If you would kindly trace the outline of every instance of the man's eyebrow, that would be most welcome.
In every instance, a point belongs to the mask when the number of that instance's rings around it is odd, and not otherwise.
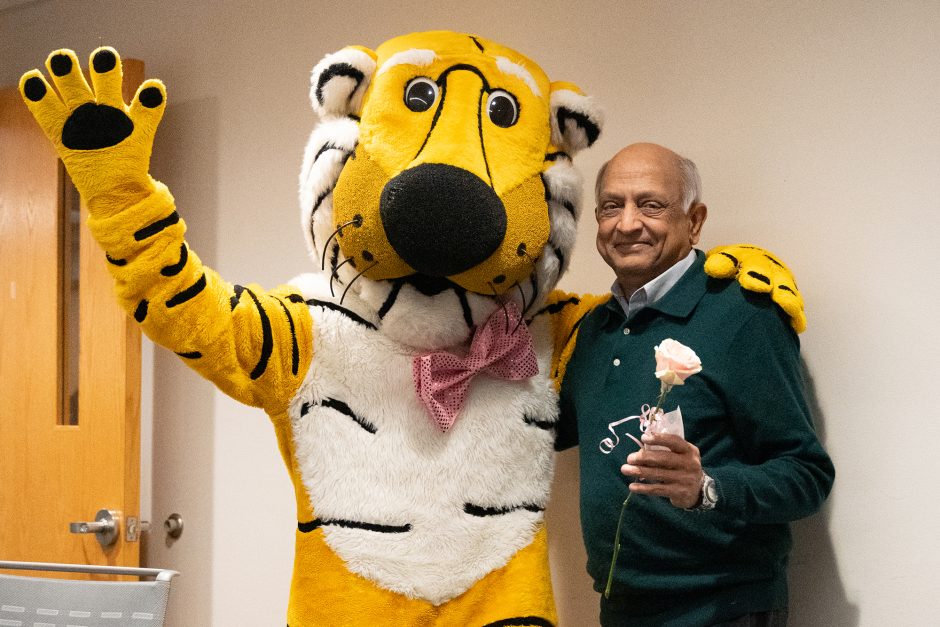
[[[506,74],[522,79],[536,97],[540,97],[541,93],[531,73],[524,67],[520,64],[514,62],[505,57],[496,57],[496,64],[499,70]]]
[[[409,65],[421,67],[429,66],[437,59],[437,55],[433,50],[425,49],[410,49],[393,54],[381,67],[376,75],[379,76],[385,72],[398,65]]]

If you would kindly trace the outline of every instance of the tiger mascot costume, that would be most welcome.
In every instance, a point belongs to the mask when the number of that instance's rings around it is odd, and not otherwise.
[[[300,179],[302,227],[317,271],[273,290],[229,284],[202,263],[184,240],[185,226],[166,187],[148,175],[153,137],[166,105],[166,87],[156,79],[144,82],[129,106],[123,102],[121,60],[113,48],[99,48],[89,56],[90,87],[72,50],[55,50],[46,62],[55,91],[37,69],[24,75],[19,85],[24,100],[63,160],[90,211],[89,228],[106,253],[120,302],[150,336],[235,399],[268,412],[296,495],[298,523],[288,625],[553,625],[555,621],[543,514],[549,495],[559,385],[581,316],[602,300],[552,292],[571,257],[582,186],[571,157],[597,139],[602,119],[593,102],[571,83],[550,82],[537,65],[517,52],[477,36],[432,31],[397,37],[372,50],[354,45],[326,57],[313,69],[310,96],[320,121],[309,138]],[[799,324],[801,303],[795,292],[772,289],[791,277],[750,249],[734,248],[712,258],[717,272],[751,281],[753,290],[770,291]]]

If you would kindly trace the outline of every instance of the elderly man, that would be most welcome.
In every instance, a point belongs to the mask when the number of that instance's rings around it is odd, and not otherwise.
[[[695,165],[664,147],[640,143],[623,149],[599,171],[596,189],[597,248],[616,275],[611,299],[585,316],[561,391],[563,425],[559,432],[558,448],[580,444],[582,523],[590,573],[598,591],[604,591],[610,577],[609,598],[601,598],[602,625],[785,625],[787,612],[787,561],[791,543],[789,522],[814,513],[828,496],[835,473],[831,462],[815,434],[802,386],[798,340],[784,315],[766,295],[744,292],[736,282],[712,279],[703,272],[704,254],[694,249],[707,215]],[[670,392],[664,410],[681,407],[685,436],[642,432],[639,419],[622,421],[656,400],[661,386],[654,376],[654,347],[669,337],[696,350],[704,369]],[[621,505],[629,493],[633,495],[624,511],[617,563],[611,562]],[[627,434],[643,442],[642,449]]]

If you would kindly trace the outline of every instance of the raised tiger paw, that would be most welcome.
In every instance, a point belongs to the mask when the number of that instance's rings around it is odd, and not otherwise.
[[[741,244],[714,248],[707,253],[705,270],[708,275],[717,278],[736,278],[743,288],[754,292],[769,293],[773,301],[777,303],[790,318],[790,324],[797,333],[803,332],[807,325],[802,296],[797,288],[795,278],[789,268],[770,252],[755,246]]]
[[[148,173],[154,135],[166,107],[166,88],[159,80],[152,79],[142,83],[129,106],[122,98],[123,71],[119,54],[111,47],[101,47],[91,53],[89,63],[90,87],[74,52],[65,48],[52,52],[45,62],[55,90],[50,85],[39,70],[31,70],[21,77],[19,89],[28,108],[56,149],[73,181],[93,212],[97,204],[100,209],[119,208],[140,200],[153,189],[153,182]]]

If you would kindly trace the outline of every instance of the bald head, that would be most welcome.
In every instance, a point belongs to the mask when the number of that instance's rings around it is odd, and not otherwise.
[[[597,175],[595,187],[595,200],[599,197],[606,173],[612,163],[617,162],[642,162],[649,163],[651,167],[674,171],[682,187],[683,209],[686,213],[693,204],[701,201],[701,181],[695,163],[667,148],[653,143],[636,143],[623,148],[601,167]]]
[[[700,232],[707,215],[707,208],[697,197],[699,193],[698,178],[693,164],[665,147],[644,143],[629,146],[620,151],[607,163],[598,176],[595,216],[598,222],[597,247],[602,257],[615,272],[624,294],[628,296],[687,256],[698,241]]]

